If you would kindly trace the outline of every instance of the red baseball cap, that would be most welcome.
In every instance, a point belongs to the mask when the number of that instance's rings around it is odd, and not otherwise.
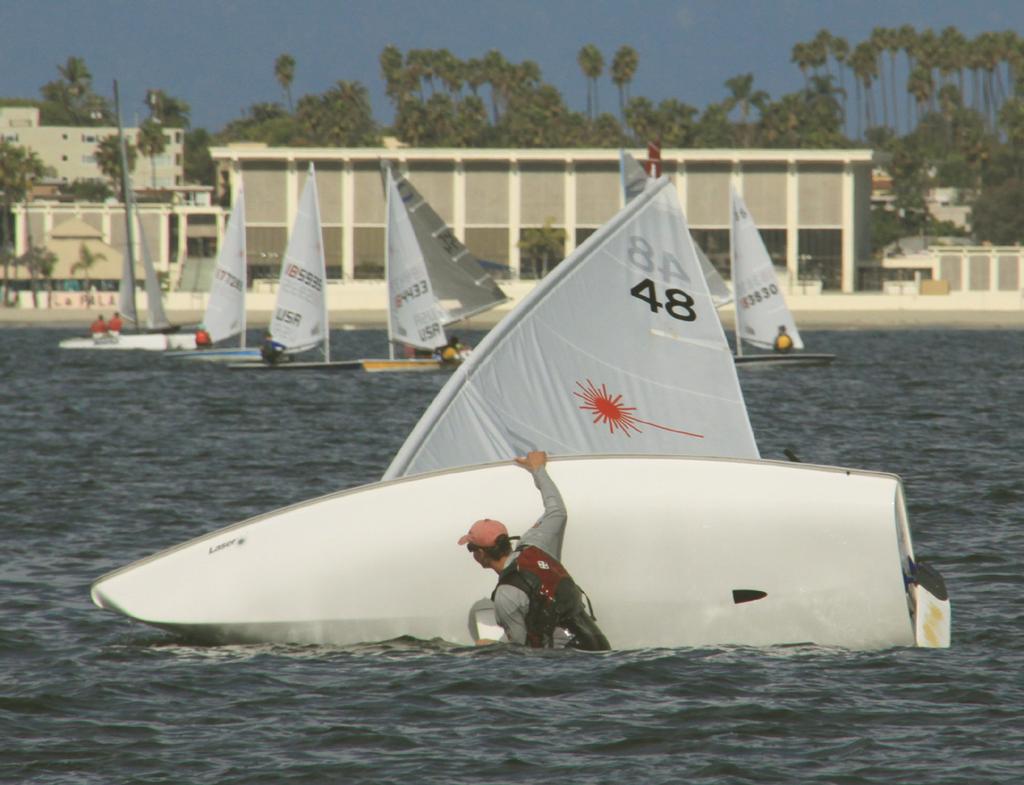
[[[458,545],[464,545],[470,543],[480,547],[489,547],[494,545],[499,536],[508,534],[506,526],[499,521],[492,519],[482,519],[477,521],[470,527],[469,531],[458,540]]]

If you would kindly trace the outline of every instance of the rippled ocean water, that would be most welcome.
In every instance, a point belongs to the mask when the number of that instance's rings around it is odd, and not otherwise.
[[[815,647],[654,650],[594,654],[452,647],[439,642],[398,641],[357,647],[195,646],[91,606],[88,586],[99,575],[149,553],[256,513],[377,479],[444,379],[443,375],[301,374],[243,375],[146,353],[59,351],[66,329],[0,329],[0,517],[4,537],[0,573],[0,783],[497,783],[551,780],[569,783],[1018,783],[1024,781],[1024,465],[1024,331],[928,330],[806,332],[809,349],[839,355],[832,368],[742,370],[740,377],[762,455],[779,459],[788,447],[807,461],[897,472],[904,478],[916,553],[943,572],[953,603],[953,647],[948,650],[895,649],[860,653]],[[332,337],[336,357],[380,356],[386,351],[383,331],[337,332]]]

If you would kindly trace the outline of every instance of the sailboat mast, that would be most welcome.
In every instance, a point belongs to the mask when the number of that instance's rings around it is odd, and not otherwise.
[[[134,236],[132,200],[131,188],[128,173],[128,158],[120,112],[118,82],[114,79],[113,86],[115,112],[117,124],[121,172],[122,197],[125,205],[126,237],[126,252],[129,260],[128,269],[128,282],[130,286],[130,299],[136,330],[139,329],[138,315],[135,298],[135,279]]]
[[[740,317],[741,304],[737,288],[736,236],[736,216],[735,191],[730,188],[730,271],[734,296],[734,329],[736,346],[735,351],[737,358],[742,356],[742,347]]]
[[[386,195],[385,214],[387,218],[385,222],[385,278],[387,284],[391,272],[390,243],[389,236],[390,232],[392,200],[393,181],[390,166],[385,163],[386,178],[385,189]],[[395,356],[393,336],[392,313],[392,306],[389,301],[386,308],[387,320],[387,332],[389,359],[394,360]],[[386,295],[390,301],[391,296],[389,284]]]
[[[319,251],[319,267],[322,277],[322,291],[324,338],[323,350],[325,362],[330,362],[331,357],[330,350],[330,326],[328,300],[327,276],[319,200],[318,191],[316,184],[314,163],[310,162],[307,177],[312,179],[313,197],[313,207],[315,214],[315,225],[317,233],[316,244]]]

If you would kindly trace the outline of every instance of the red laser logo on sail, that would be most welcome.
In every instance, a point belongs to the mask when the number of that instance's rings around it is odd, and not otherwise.
[[[637,407],[625,406],[622,402],[622,395],[611,395],[603,383],[598,389],[589,378],[585,385],[580,382],[575,383],[580,390],[572,393],[584,402],[579,408],[592,414],[594,424],[607,424],[610,434],[620,431],[628,437],[632,436],[631,432],[642,433],[640,424],[695,438],[704,438],[702,434],[698,434],[669,427],[640,419],[634,415]]]

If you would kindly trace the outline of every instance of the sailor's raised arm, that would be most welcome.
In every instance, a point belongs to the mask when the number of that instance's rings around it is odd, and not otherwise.
[[[561,549],[567,518],[566,507],[558,489],[546,470],[547,454],[542,451],[532,451],[525,456],[515,458],[516,463],[532,473],[535,485],[541,493],[544,506],[544,513],[537,523],[523,534],[521,541],[523,545],[531,545],[539,548],[557,559],[561,559]]]

